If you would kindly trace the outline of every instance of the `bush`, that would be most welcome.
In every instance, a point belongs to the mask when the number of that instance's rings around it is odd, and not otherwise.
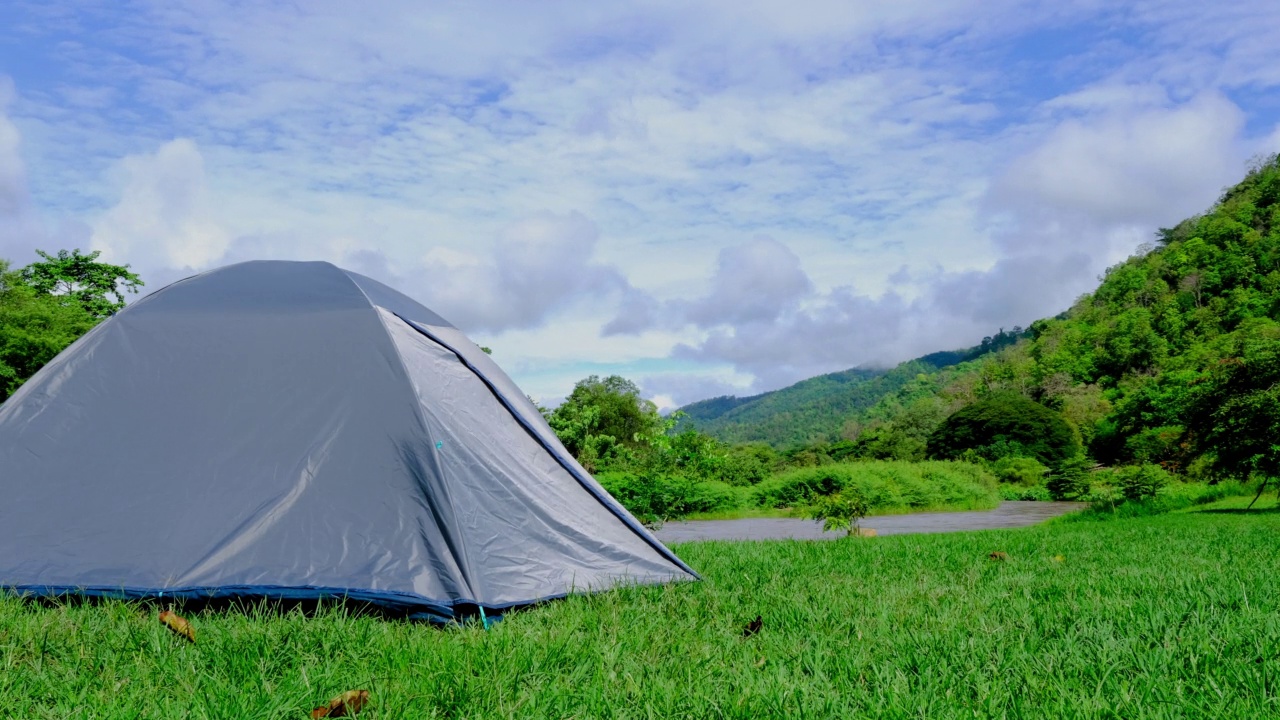
[[[1052,499],[1060,501],[1081,498],[1090,492],[1090,481],[1088,474],[1089,460],[1083,456],[1077,456],[1062,463],[1057,471],[1050,475],[1046,483],[1046,487]]]
[[[1002,484],[999,489],[1001,499],[1007,501],[1049,501],[1053,499],[1046,487],[1042,485],[1027,487],[1015,485]]]
[[[837,494],[819,498],[808,515],[815,520],[822,521],[824,531],[845,530],[847,535],[853,535],[857,529],[859,521],[872,510],[869,503],[856,488],[850,488]]]
[[[930,458],[954,459],[959,457],[968,449],[989,461],[1012,455],[1031,456],[1046,466],[1056,469],[1069,459],[1080,453],[1079,437],[1062,415],[1017,393],[997,393],[962,408],[947,418],[928,438],[927,453]]]
[[[1033,458],[1025,457],[1004,457],[992,464],[991,470],[999,482],[1027,486],[1040,485],[1049,469]]]
[[[646,523],[682,517],[692,513],[731,510],[742,508],[748,498],[744,491],[722,482],[693,480],[680,476],[626,472],[603,472],[595,475],[598,482],[621,504],[638,519]]]
[[[855,488],[874,510],[890,508],[919,509],[944,506],[989,507],[998,502],[995,478],[982,467],[965,463],[936,461],[915,463],[896,461],[864,461],[795,469],[777,475],[758,484],[751,492],[757,505],[774,508],[799,507],[813,504],[817,499]]]
[[[1223,482],[1215,484],[1196,482],[1168,482],[1158,494],[1137,500],[1126,499],[1118,482],[1130,468],[1120,468],[1113,471],[1097,474],[1107,480],[1108,484],[1098,483],[1088,495],[1081,498],[1092,503],[1086,511],[1066,516],[1072,520],[1096,520],[1138,517],[1168,513],[1218,501],[1228,497],[1253,495],[1257,490],[1257,485],[1238,482]]]
[[[1141,500],[1155,497],[1160,490],[1170,483],[1172,476],[1160,466],[1152,464],[1143,464],[1119,469],[1117,473],[1118,485],[1124,497],[1128,500]]]

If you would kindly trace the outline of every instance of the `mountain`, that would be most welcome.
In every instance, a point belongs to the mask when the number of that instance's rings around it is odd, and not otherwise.
[[[1158,233],[1155,241],[1105,272],[1099,287],[1057,317],[1035,321],[1025,333],[1003,334],[952,363],[947,355],[932,363],[925,357],[886,371],[853,370],[820,377],[753,398],[718,398],[694,404],[687,410],[694,425],[727,441],[763,440],[779,447],[845,437],[861,457],[923,458],[924,438],[953,410],[993,391],[1017,391],[1061,413],[1077,430],[1093,459],[1107,463],[1154,462],[1173,470],[1194,471],[1220,467],[1224,458],[1241,457],[1234,469],[1280,467],[1280,369],[1280,332],[1280,155],[1255,162],[1241,182],[1225,191],[1214,206]],[[1264,434],[1263,444],[1228,448],[1232,439]]]
[[[967,350],[937,352],[901,364],[891,369],[856,368],[814,377],[784,388],[749,397],[721,396],[693,403],[679,409],[687,415],[680,427],[693,427],[730,443],[766,442],[780,449],[815,442],[828,442],[839,438],[847,419],[874,405],[882,398],[898,390],[916,377],[975,358],[1015,342],[1023,331],[1018,328],[984,339],[984,344]]]

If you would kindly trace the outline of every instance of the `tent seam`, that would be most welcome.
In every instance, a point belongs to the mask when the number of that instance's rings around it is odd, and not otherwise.
[[[343,269],[329,264],[357,289],[386,335],[400,370],[413,391],[415,402],[411,403],[414,415],[425,434],[429,426],[421,407],[421,402],[411,376],[398,347],[390,336],[390,330],[378,309],[382,307],[374,303],[361,286]],[[473,571],[464,543],[459,543],[458,548],[463,554],[460,569],[465,568],[464,577],[467,591],[473,596],[478,595],[472,581]],[[446,493],[446,498],[452,515],[455,520],[459,515],[450,493]],[[390,314],[403,321],[399,315],[387,309]]]
[[[639,531],[632,523],[639,524],[632,518],[630,523],[612,504],[618,502],[606,493],[604,498],[572,468],[530,425],[512,406],[510,402],[484,374],[453,347],[436,336],[396,313],[390,312],[411,328],[450,352],[471,372],[475,375],[535,442],[553,457],[559,465],[595,499],[637,536],[682,570],[690,574],[696,579],[701,579],[700,575],[649,533]]]

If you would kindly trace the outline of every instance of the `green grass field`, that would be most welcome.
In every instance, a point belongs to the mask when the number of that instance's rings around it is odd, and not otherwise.
[[[344,689],[369,688],[373,700],[359,718],[505,717],[652,718],[688,717],[933,718],[961,717],[1238,718],[1280,717],[1280,587],[1280,513],[1228,510],[1090,523],[1059,523],[1019,530],[813,542],[695,543],[674,548],[706,577],[702,583],[627,589],[561,601],[511,615],[487,632],[479,626],[444,628],[359,616],[334,608],[309,617],[297,612],[211,611],[191,614],[199,639],[192,646],[156,622],[157,607],[115,602],[48,607],[11,598],[0,599],[0,716],[19,718],[300,718]],[[742,626],[759,613],[764,619],[760,634],[743,639]],[[1009,554],[1007,562],[987,559],[994,550]]]

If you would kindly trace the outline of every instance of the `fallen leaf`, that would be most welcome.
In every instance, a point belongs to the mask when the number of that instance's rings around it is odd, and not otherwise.
[[[1008,557],[1007,553],[998,551],[996,551],[989,554],[989,559],[993,561],[1007,561]]]
[[[345,692],[331,699],[326,705],[315,708],[311,713],[313,720],[321,718],[332,718],[352,716],[361,711],[368,702],[369,698],[369,690],[354,690]]]
[[[763,626],[761,615],[757,615],[755,619],[749,622],[745,627],[742,634],[744,638],[749,637],[760,632]]]
[[[173,632],[186,638],[191,642],[195,643],[195,634],[194,629],[188,621],[170,610],[164,610],[159,615],[159,620]]]
[[[1054,562],[1061,563],[1065,561],[1065,557],[1062,555],[1055,555],[1052,559]]]
[[[877,537],[877,531],[872,528],[858,528],[856,531],[856,535],[859,537]]]

